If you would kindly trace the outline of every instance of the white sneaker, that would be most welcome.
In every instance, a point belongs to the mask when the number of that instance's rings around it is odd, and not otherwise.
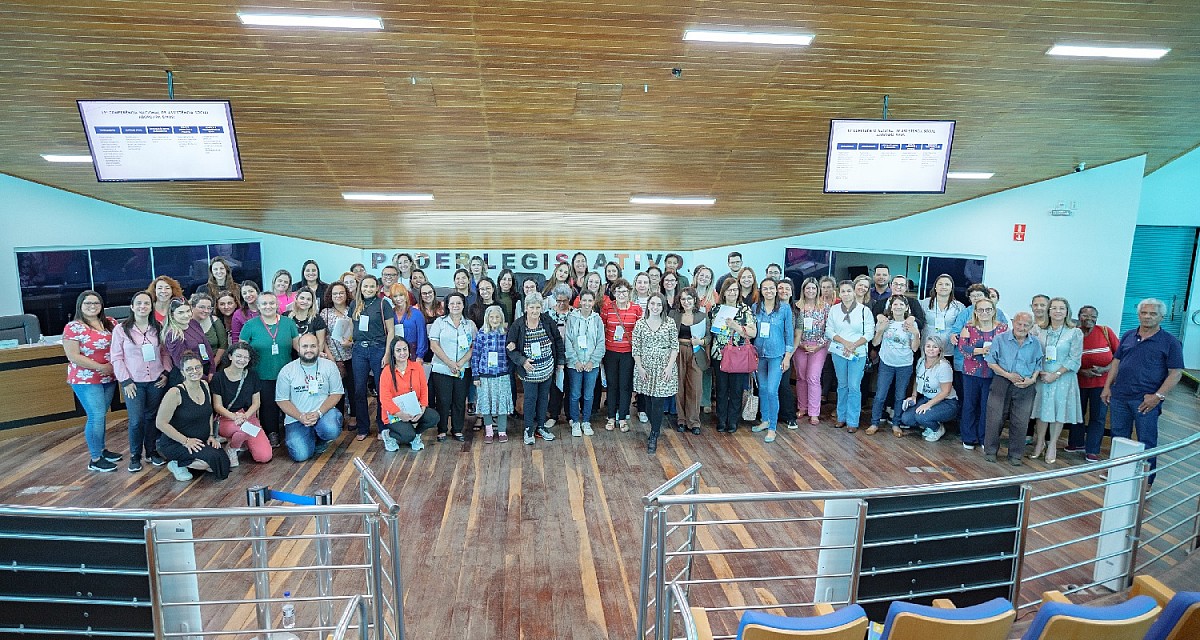
[[[648,415],[644,412],[643,411],[639,411],[638,417],[641,422],[645,423],[649,423],[649,419]]]
[[[544,430],[549,430],[553,428],[556,424],[556,420],[552,418],[547,419],[543,427]]]
[[[399,444],[389,432],[382,435],[382,439],[385,451],[394,452],[399,450]]]
[[[535,439],[534,435],[526,432],[523,436],[523,442],[527,445],[531,445],[535,444]]]
[[[548,442],[554,440],[555,438],[554,434],[547,428],[542,428],[538,430],[538,435]]]
[[[944,427],[940,423],[936,431],[931,430],[924,438],[926,441],[933,442],[937,442],[945,435],[946,431]]]
[[[230,467],[235,468],[239,466],[238,450],[232,448],[227,445],[224,450],[229,460]]]
[[[191,481],[193,478],[192,474],[185,468],[180,467],[177,461],[172,460],[167,463],[166,467],[174,476],[178,481],[185,482]]]
[[[971,451],[975,449],[975,446],[970,444],[964,443],[963,444],[963,449],[966,450]]]
[[[593,436],[594,432],[590,422],[581,422],[580,425],[584,436]]]
[[[582,437],[582,430],[581,426],[579,422],[571,422],[571,435],[574,437]]]
[[[416,434],[413,439],[410,443],[410,449],[415,452],[420,451],[424,449],[424,445],[420,434]]]

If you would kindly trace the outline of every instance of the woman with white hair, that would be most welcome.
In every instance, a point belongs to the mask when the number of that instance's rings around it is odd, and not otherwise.
[[[523,302],[524,316],[515,320],[509,328],[507,349],[509,358],[517,374],[524,382],[524,444],[531,445],[535,443],[535,433],[548,442],[556,439],[551,431],[543,426],[548,405],[550,386],[555,383],[556,374],[565,367],[565,352],[562,338],[554,321],[542,313],[544,302],[543,297],[535,291],[527,295]]]

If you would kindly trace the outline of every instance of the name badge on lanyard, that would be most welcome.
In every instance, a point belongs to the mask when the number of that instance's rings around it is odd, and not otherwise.
[[[624,333],[625,333],[623,325],[619,325],[615,327],[613,334],[613,339],[615,342],[619,342],[623,340]]]
[[[1045,356],[1046,360],[1051,361],[1055,361],[1057,354],[1057,345],[1047,345],[1045,349]]]
[[[143,343],[141,346],[142,357],[145,362],[153,362],[158,360],[158,353],[156,346],[148,343]]]
[[[459,349],[465,351],[470,345],[468,337],[466,334],[459,334],[457,337],[457,345]]]
[[[359,330],[363,332],[369,331],[370,320],[370,316],[365,313],[359,317]]]
[[[938,331],[944,331],[946,327],[945,326],[945,320],[944,316],[936,318],[934,328]]]
[[[279,355],[280,353],[279,345],[275,343],[273,343],[271,347],[271,354],[274,355]]]
[[[198,346],[199,354],[203,360],[207,361],[209,359],[208,348],[207,350],[208,345],[204,343],[201,343],[196,346]]]
[[[319,393],[320,387],[320,381],[317,375],[315,375],[307,379],[307,391],[310,395],[314,395]]]
[[[588,347],[588,341],[586,335],[579,335],[577,338],[577,347],[581,350],[587,351]]]
[[[804,317],[802,320],[802,326],[804,331],[812,331],[814,327],[814,319],[810,317]]]
[[[759,323],[759,336],[765,338],[769,337],[770,333],[770,326],[771,326],[769,322],[764,321]]]
[[[396,335],[401,338],[405,338],[405,326],[401,323],[397,323],[396,328]]]
[[[498,367],[498,359],[499,353],[495,351],[489,351],[487,355],[487,365],[490,367]]]
[[[529,344],[531,357],[536,358],[542,358],[542,345],[538,342],[533,342]]]

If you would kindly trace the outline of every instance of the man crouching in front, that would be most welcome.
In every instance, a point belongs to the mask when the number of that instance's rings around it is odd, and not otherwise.
[[[298,337],[296,348],[301,357],[284,366],[279,373],[276,385],[276,403],[285,415],[285,444],[293,461],[301,462],[324,452],[342,430],[342,415],[336,406],[344,394],[344,388],[336,364],[332,361],[318,357],[318,338],[312,334],[305,334]]]

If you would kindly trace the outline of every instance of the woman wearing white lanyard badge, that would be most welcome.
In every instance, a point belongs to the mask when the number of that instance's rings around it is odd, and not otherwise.
[[[275,387],[279,371],[292,360],[292,345],[299,332],[295,322],[289,318],[279,316],[276,295],[264,291],[257,299],[259,315],[244,326],[241,332],[241,340],[249,344],[254,351],[258,361],[256,371],[260,384],[261,407],[259,414],[262,425],[273,447],[280,443],[281,413],[275,401]]]
[[[795,333],[794,341],[797,347],[792,358],[796,374],[796,403],[798,413],[807,412],[810,425],[818,426],[822,396],[822,380],[829,349],[829,341],[825,336],[826,322],[832,306],[820,294],[820,284],[817,279],[810,277],[804,280],[800,288],[800,295],[794,307]]]
[[[379,281],[374,275],[367,274],[362,278],[351,316],[354,329],[352,355],[355,412],[357,423],[357,440],[362,441],[369,435],[371,421],[369,412],[367,383],[369,374],[378,380],[386,359],[386,349],[394,334],[394,311],[390,299],[377,297]],[[382,415],[382,409],[377,407],[376,420],[377,432],[381,433],[385,427]]]
[[[555,322],[542,312],[544,305],[543,297],[537,292],[531,292],[523,301],[525,316],[516,320],[509,329],[507,350],[514,369],[524,382],[524,443],[531,446],[535,441],[535,433],[548,442],[556,438],[543,424],[549,399],[549,388],[556,383],[557,376],[564,375],[565,355],[562,338]]]
[[[592,436],[594,432],[590,423],[601,363],[604,355],[604,324],[594,309],[596,295],[595,291],[585,290],[578,297],[579,306],[569,314],[566,321],[565,350],[567,365],[566,373],[569,398],[568,415],[572,429],[572,436]]]
[[[175,366],[169,375],[169,385],[181,384],[184,379],[178,364],[183,354],[189,351],[196,354],[202,360],[206,375],[210,369],[212,353],[208,349],[207,337],[198,323],[193,319],[191,306],[184,300],[173,300],[170,304],[162,334],[162,340]]]
[[[919,302],[924,307],[926,322],[922,334],[922,342],[927,341],[929,337],[937,336],[943,345],[949,345],[952,332],[952,326],[955,320],[965,307],[962,303],[954,298],[954,279],[945,273],[935,279],[932,296]]]
[[[827,320],[825,336],[831,341],[830,350],[838,383],[836,428],[846,427],[849,433],[857,432],[861,411],[861,383],[864,375],[868,341],[875,331],[875,321],[866,305],[856,299],[856,284],[848,280],[842,282],[838,288],[842,303],[831,309]]]
[[[463,315],[466,302],[466,296],[456,291],[446,296],[444,303],[447,314],[436,319],[430,327],[429,344],[433,357],[431,375],[439,417],[437,442],[445,442],[448,422],[456,441],[465,441],[464,431],[467,391],[472,382],[467,374],[472,353],[472,345],[476,329],[474,323]]]
[[[1082,411],[1077,373],[1081,365],[1083,346],[1083,333],[1070,318],[1071,311],[1066,299],[1057,297],[1050,300],[1048,308],[1048,317],[1037,337],[1042,342],[1044,354],[1043,368],[1038,381],[1032,414],[1036,421],[1036,443],[1032,458],[1037,458],[1044,450],[1046,464],[1053,464],[1056,460],[1056,445],[1065,423],[1078,423],[1082,421]],[[1045,438],[1049,428],[1049,439]]]
[[[128,430],[130,453],[128,472],[135,473],[142,469],[142,453],[155,466],[162,466],[166,461],[157,454],[156,445],[159,434],[155,422],[158,408],[165,391],[167,380],[165,368],[170,362],[165,348],[160,341],[160,325],[153,316],[153,297],[148,292],[140,291],[130,301],[131,315],[112,331],[110,358],[114,373],[124,394],[129,417]]]
[[[628,281],[618,277],[610,283],[613,298],[604,302],[601,312],[601,317],[605,327],[605,345],[604,370],[608,385],[607,396],[608,419],[604,428],[610,432],[617,424],[622,432],[629,431],[628,420],[633,378],[633,358],[631,354],[631,335],[633,327],[642,314],[642,308],[630,302],[631,287]]]
[[[222,322],[213,319],[214,302],[212,297],[206,292],[198,292],[191,297],[189,301],[192,308],[193,320],[198,323],[205,334],[209,353],[213,364],[208,370],[207,379],[211,380],[217,364],[221,362],[229,345],[227,332]]]

